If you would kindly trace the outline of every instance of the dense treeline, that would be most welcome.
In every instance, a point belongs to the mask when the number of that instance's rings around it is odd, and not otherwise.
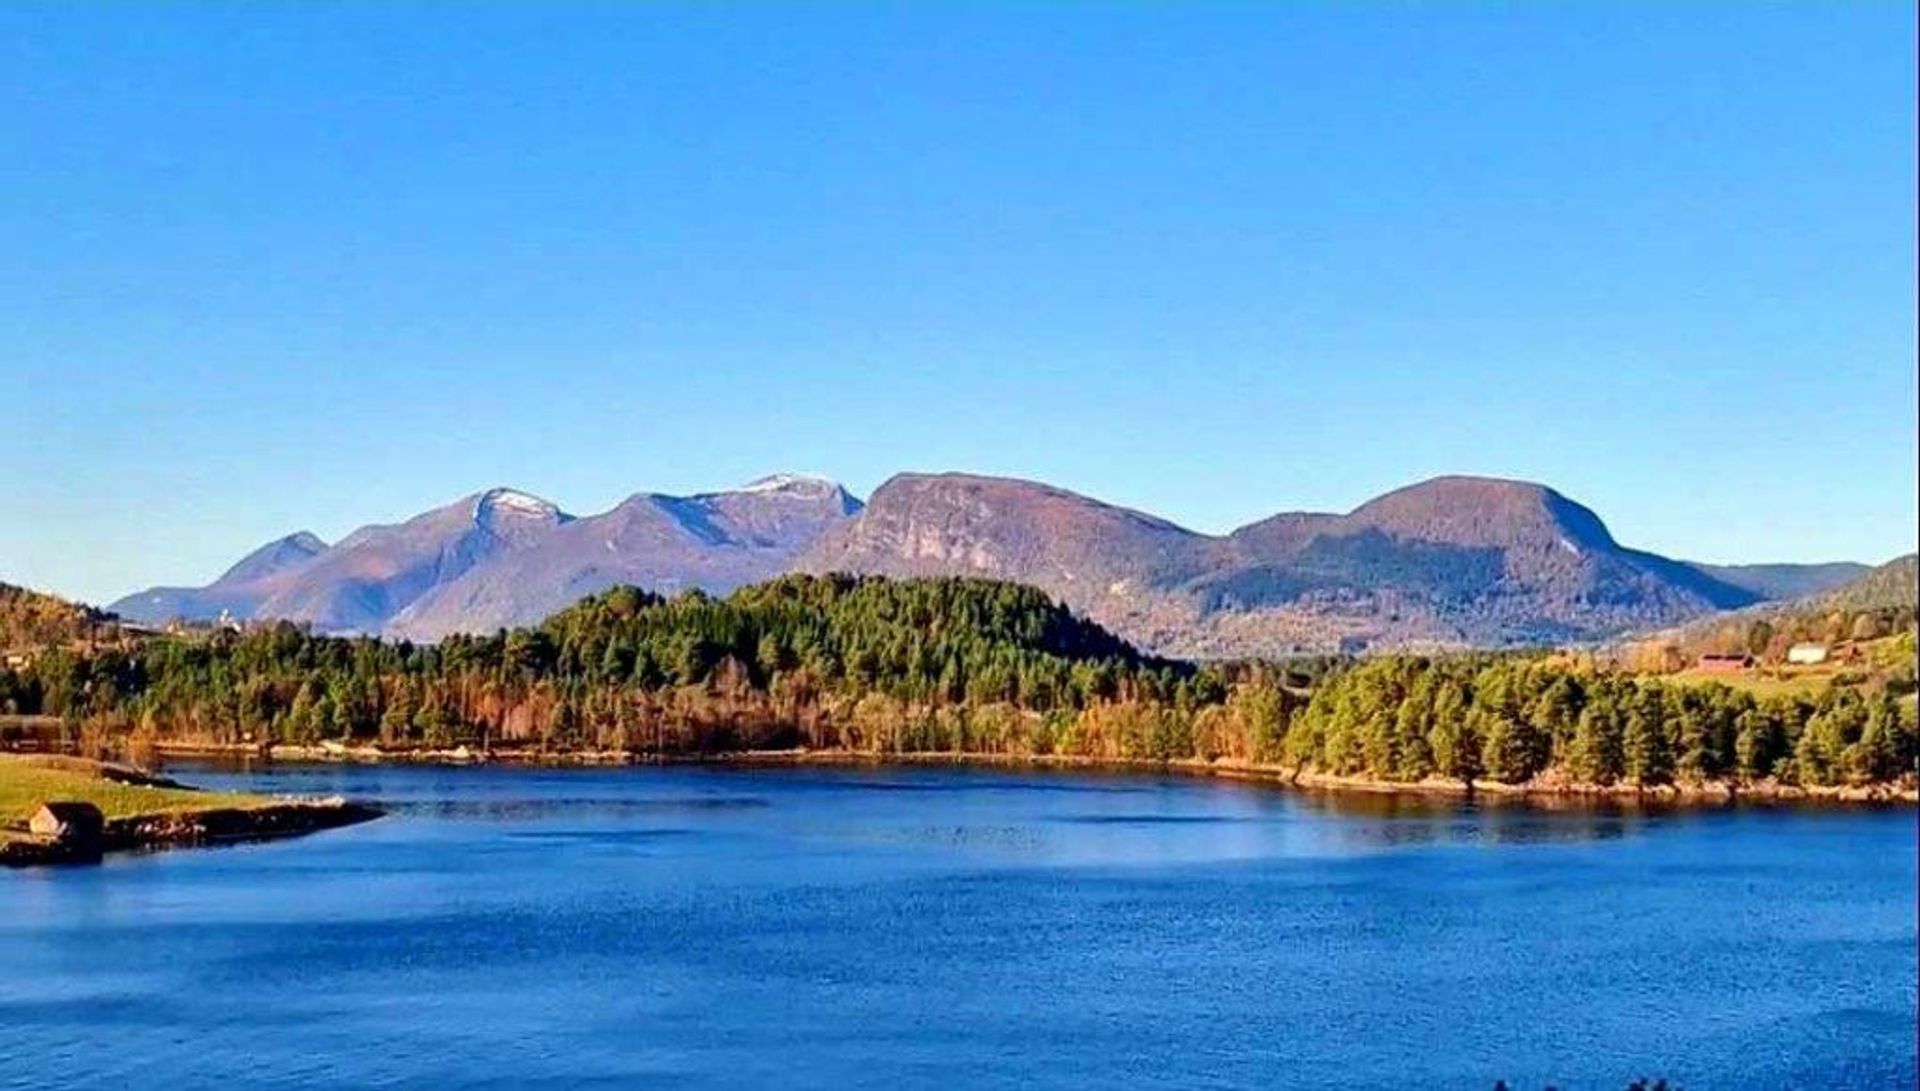
[[[1544,774],[1588,784],[1693,782],[1774,778],[1793,783],[1825,785],[1893,780],[1915,768],[1915,728],[1891,689],[1868,696],[1857,689],[1829,688],[1816,697],[1786,696],[1761,699],[1726,686],[1674,684],[1632,675],[1584,672],[1552,659],[1459,657],[1433,659],[1393,657],[1371,660],[1328,680],[1287,735],[1285,761],[1322,771],[1413,781],[1429,776],[1522,783]]]
[[[889,748],[900,741],[897,709],[993,708],[1015,713],[1054,713],[1111,703],[1190,707],[1223,696],[1217,674],[1146,656],[1027,587],[983,581],[788,577],[717,599],[694,592],[670,600],[625,587],[583,600],[540,626],[483,637],[453,637],[435,646],[313,636],[289,623],[151,642],[92,655],[48,648],[28,670],[0,675],[0,707],[58,715],[105,730],[215,741],[360,739],[390,745],[533,744],[558,749],[595,748],[683,751],[792,745],[872,747],[886,729]]]
[[[786,577],[718,599],[692,592],[669,600],[627,587],[591,597],[534,628],[422,646],[313,636],[289,624],[99,650],[50,649],[24,670],[0,673],[0,709],[58,715],[95,745],[167,739],[230,743],[339,741],[397,747],[497,746],[667,754],[797,746],[879,753],[932,751],[1078,755],[1102,759],[1226,759],[1386,780],[1561,780],[1600,784],[1771,778],[1818,785],[1896,780],[1914,770],[1916,734],[1895,693],[1834,689],[1818,698],[1757,698],[1719,685],[1685,686],[1588,669],[1541,655],[1394,656],[1299,672],[1257,665],[1201,667],[1146,657],[1030,588],[979,580]]]

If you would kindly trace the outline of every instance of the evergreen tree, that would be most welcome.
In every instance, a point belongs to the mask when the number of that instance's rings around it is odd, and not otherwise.
[[[1434,723],[1429,738],[1429,745],[1434,758],[1436,772],[1443,776],[1460,780],[1470,785],[1482,773],[1481,760],[1482,743],[1477,730],[1477,718],[1459,688],[1447,684],[1436,698]],[[1446,712],[1456,707],[1464,710],[1455,716]]]
[[[1489,777],[1507,783],[1516,784],[1532,779],[1545,765],[1547,745],[1545,735],[1529,720],[1516,718],[1501,710],[1477,710],[1474,715],[1482,745],[1481,766]]]
[[[1663,785],[1672,779],[1673,754],[1665,720],[1665,701],[1661,692],[1653,687],[1645,687],[1631,703],[1627,713],[1623,740],[1625,773],[1628,778],[1641,785]]]

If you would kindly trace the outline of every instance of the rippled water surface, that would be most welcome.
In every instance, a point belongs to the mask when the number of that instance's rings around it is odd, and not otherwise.
[[[1608,813],[1325,798],[1208,781],[946,770],[578,770],[283,767],[253,772],[188,770],[200,783],[368,797],[392,808],[380,822],[286,842],[118,858],[98,867],[0,873],[0,1087],[326,1088],[831,1087],[1417,1087],[1618,1088],[1635,1075],[1663,1074],[1688,1089],[1915,1086],[1915,819],[1912,810]]]

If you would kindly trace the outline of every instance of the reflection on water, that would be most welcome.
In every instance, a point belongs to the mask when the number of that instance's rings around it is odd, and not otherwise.
[[[481,800],[439,799],[376,799],[371,801],[390,813],[432,817],[449,820],[516,822],[547,819],[569,814],[595,814],[610,818],[628,817],[648,817],[681,811],[722,811],[765,808],[769,805],[765,799],[750,797],[710,797],[647,799],[593,798],[493,798]]]
[[[341,792],[372,800],[397,815],[505,823],[549,821],[571,814],[638,823],[673,812],[761,811],[773,806],[768,796],[729,793],[729,786],[743,781],[778,785],[786,796],[857,791],[878,796],[993,797],[995,808],[1022,807],[1022,798],[1086,800],[1095,805],[1061,813],[1050,804],[1034,816],[1046,824],[1128,828],[1238,825],[1228,855],[1340,852],[1427,846],[1524,845],[1617,840],[1664,822],[1711,820],[1716,814],[1828,814],[1834,809],[1818,805],[1734,803],[1703,807],[1615,797],[1476,795],[1291,788],[1251,781],[1212,781],[1122,769],[1062,773],[954,766],[726,766],[607,769],[240,764],[190,761],[172,767],[185,777],[295,792]],[[861,826],[836,831],[841,839],[871,843],[931,841],[1034,853],[1066,842],[1039,829],[975,829],[966,826],[885,828],[870,821],[887,808],[863,809]],[[660,795],[641,789],[651,776],[698,783],[698,794]],[[1128,798],[1191,805],[1194,810],[1143,810],[1124,804]],[[1299,819],[1307,814],[1328,820],[1303,831]],[[1116,858],[1112,850],[1097,854],[1105,862]]]
[[[300,840],[110,860],[105,866],[0,875],[0,1089],[159,1083],[171,1088],[941,1086],[1491,1087],[1614,1088],[1656,1071],[1690,1089],[1913,1086],[1915,836],[1912,812],[1645,808],[1604,801],[1542,809],[1494,799],[1303,792],[1196,778],[943,768],[443,768],[388,766],[194,767],[180,775],[211,786],[344,794],[387,804],[385,820]]]
[[[1657,817],[1655,812],[1611,801],[1577,800],[1573,806],[1534,807],[1506,798],[1467,800],[1430,794],[1316,791],[1303,793],[1302,805],[1325,814],[1346,818],[1342,833],[1355,845],[1401,846],[1459,844],[1519,845],[1622,838]]]
[[[508,832],[503,835],[506,839],[517,842],[573,843],[586,842],[597,842],[609,844],[631,844],[666,838],[696,836],[698,831],[690,829],[666,828],[615,830],[590,828],[586,829],[548,829]]]
[[[1252,820],[1244,817],[1212,815],[1124,814],[1107,814],[1103,815],[1068,815],[1055,820],[1070,823],[1125,825],[1213,824],[1242,823]]]
[[[984,850],[999,853],[1038,854],[1048,849],[1049,843],[1042,832],[1031,827],[978,825],[923,825],[863,831],[848,831],[845,838],[876,844],[888,843],[935,846],[961,850]]]

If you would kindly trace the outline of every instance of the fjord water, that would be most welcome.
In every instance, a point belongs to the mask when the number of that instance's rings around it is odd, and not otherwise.
[[[118,858],[100,866],[0,874],[0,1087],[244,1088],[778,1086],[1491,1087],[1619,1088],[1636,1075],[1661,1074],[1689,1089],[1914,1086],[1916,825],[1912,810],[1729,809],[1661,813],[1321,797],[1205,780],[936,769],[538,769],[281,766],[252,771],[192,770],[201,783],[274,791],[339,792],[386,803],[390,818],[299,840]]]

